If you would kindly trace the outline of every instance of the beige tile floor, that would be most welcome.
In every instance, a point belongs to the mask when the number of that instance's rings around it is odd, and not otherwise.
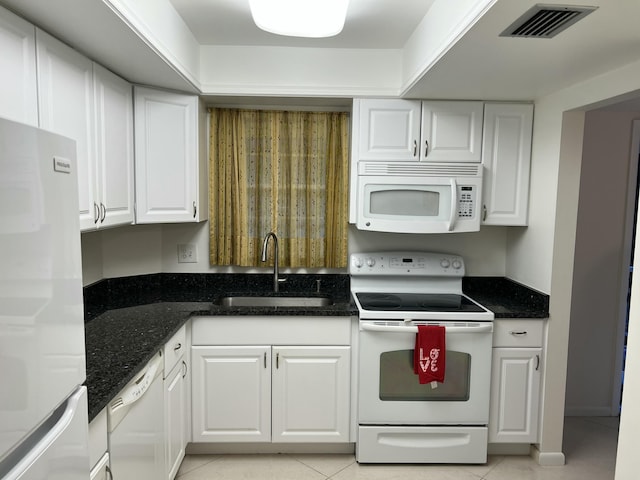
[[[383,480],[572,480],[606,480],[614,478],[614,473],[618,428],[618,417],[567,417],[565,421],[564,450],[566,457],[566,465],[559,467],[541,467],[529,457],[511,456],[490,456],[487,464],[478,466],[442,465],[358,465],[352,455],[188,455],[183,462],[176,478],[180,480]]]

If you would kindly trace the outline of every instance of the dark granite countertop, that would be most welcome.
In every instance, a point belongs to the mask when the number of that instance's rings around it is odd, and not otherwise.
[[[330,296],[334,304],[318,307],[222,307],[214,303],[221,295],[254,295],[258,292],[268,292],[273,278],[269,275],[245,275],[155,274],[104,280],[84,289],[85,309],[86,385],[88,390],[89,420],[93,419],[147,363],[153,356],[191,316],[285,315],[343,316],[357,315],[357,309],[351,301],[348,275],[321,275],[321,291],[317,294],[317,275],[288,275],[289,285],[281,294],[289,296]]]
[[[224,307],[214,304],[223,295],[249,295],[270,291],[272,276],[259,274],[154,274],[103,280],[85,288],[85,334],[89,420],[93,419],[146,364],[153,356],[191,316],[286,315],[357,316],[357,310],[351,298],[348,275],[288,275],[288,284],[280,295],[329,296],[335,301],[332,305],[320,307]],[[548,296],[501,277],[464,277],[463,289],[466,294],[494,312],[496,318],[548,318]],[[318,285],[316,280],[321,280],[320,292],[316,292]]]
[[[463,277],[463,292],[470,297],[493,312],[496,319],[503,318],[534,318],[543,319],[549,317],[549,296],[522,285],[504,277]]]

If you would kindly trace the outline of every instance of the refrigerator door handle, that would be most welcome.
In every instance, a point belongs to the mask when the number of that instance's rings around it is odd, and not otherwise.
[[[50,417],[44,422],[22,443],[21,447],[10,453],[0,464],[0,477],[4,480],[22,479],[25,474],[45,453],[67,429],[73,421],[80,407],[80,402],[86,395],[86,387],[81,387],[54,411]]]

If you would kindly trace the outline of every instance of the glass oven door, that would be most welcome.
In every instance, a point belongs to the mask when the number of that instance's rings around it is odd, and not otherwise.
[[[413,368],[413,352],[417,328],[415,323],[398,321],[372,321],[360,321],[359,351],[359,423],[375,425],[386,424],[413,425],[451,425],[455,424],[484,425],[488,423],[492,337],[493,326],[491,322],[419,322],[426,324],[443,325],[446,329],[446,362],[445,381],[433,388],[431,384],[420,384]]]

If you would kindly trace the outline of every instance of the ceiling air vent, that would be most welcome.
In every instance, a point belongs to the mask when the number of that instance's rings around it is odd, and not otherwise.
[[[500,36],[519,37],[551,38],[575,23],[599,7],[563,5],[545,5],[539,4],[534,6],[509,26]]]

